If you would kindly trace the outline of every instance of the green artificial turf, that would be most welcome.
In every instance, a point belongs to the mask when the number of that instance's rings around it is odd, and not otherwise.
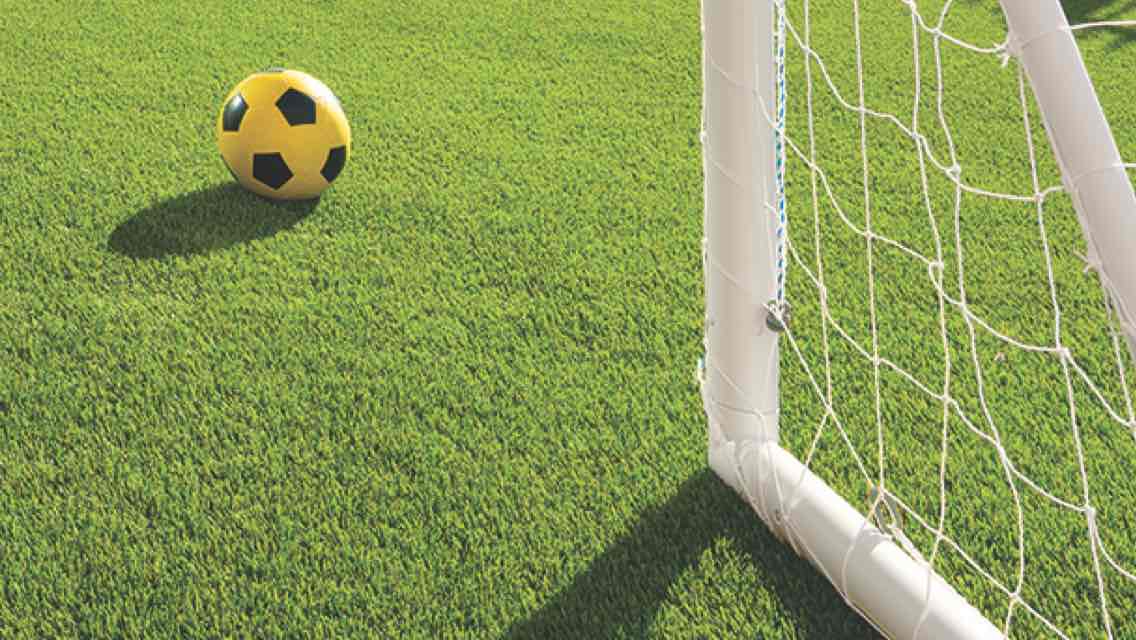
[[[706,468],[705,418],[692,372],[702,349],[702,161],[699,140],[702,76],[698,2],[476,2],[46,1],[0,5],[0,633],[0,637],[829,638],[869,638],[873,632],[816,571],[773,537],[740,499]],[[343,102],[354,131],[353,155],[336,184],[318,203],[273,204],[233,186],[214,141],[214,119],[226,92],[248,73],[271,66],[303,69],[326,81]],[[1053,341],[1052,315],[1032,208],[975,200],[963,214],[967,288],[974,313],[1025,341]],[[1059,364],[1054,358],[1005,349],[980,331],[986,389],[1009,453],[1023,472],[1072,502],[1081,495]],[[945,47],[947,105],[965,176],[988,188],[1028,191],[1011,66]],[[1076,638],[1103,636],[1084,522],[1023,489],[1028,560],[1023,598]],[[957,421],[951,421],[947,533],[1004,581],[1016,573],[1013,501],[992,451]],[[941,389],[944,353],[925,267],[877,247],[879,352]],[[1066,196],[1054,196],[1046,207],[1064,316],[1063,339],[1113,403],[1120,398],[1094,274],[1081,274],[1077,225]],[[1136,561],[1132,439],[1079,383],[1076,401],[1103,537],[1113,557],[1130,569]],[[883,373],[888,486],[936,520],[942,405]],[[930,256],[935,252],[910,150],[888,125],[870,123],[874,229]],[[910,18],[880,2],[865,10],[867,102],[911,119]],[[857,340],[870,340],[864,243],[828,211],[820,227],[833,314]],[[1080,37],[1125,158],[1136,158],[1136,110],[1131,101],[1132,32],[1108,30]],[[858,122],[818,86],[818,150],[849,216],[862,221]],[[833,339],[837,410],[873,476],[877,436],[871,366]],[[813,2],[814,41],[844,95],[855,98],[850,2]],[[782,399],[785,446],[805,453],[820,421],[820,405],[786,347]],[[794,337],[813,364],[822,363],[816,293],[793,265]],[[793,159],[788,177],[793,246],[807,262],[815,248],[807,171]],[[818,444],[817,466],[848,499],[862,503],[863,481],[830,426]],[[953,395],[971,416],[979,410],[965,322],[949,317]],[[987,47],[1001,40],[996,3],[958,2],[945,27]],[[937,562],[999,624],[1008,602],[946,551]],[[1136,635],[1135,588],[1111,570],[1105,572],[1115,637]],[[945,283],[957,282],[947,183],[941,175],[930,178],[944,237]],[[1136,16],[1131,3],[1066,3],[1073,21]],[[790,64],[791,114],[803,113],[803,65]],[[930,79],[925,79],[924,132],[937,144]],[[1045,631],[1019,610],[1013,637],[1043,637]],[[1042,176],[1055,183],[1053,163],[1043,142]],[[928,550],[933,538],[916,529],[911,536]]]

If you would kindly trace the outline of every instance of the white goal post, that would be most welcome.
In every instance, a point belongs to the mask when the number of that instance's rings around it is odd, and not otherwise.
[[[1003,639],[1009,621],[991,622],[939,576],[907,542],[881,530],[778,442],[781,429],[794,429],[794,424],[779,425],[779,342],[784,323],[792,323],[784,295],[788,234],[793,216],[782,195],[784,148],[778,128],[784,120],[782,69],[785,41],[777,0],[702,0],[704,102],[702,130],[704,178],[705,357],[698,367],[709,430],[709,465],[723,481],[740,494],[775,534],[816,567],[873,626],[891,639]],[[1027,77],[1067,191],[1071,197],[1094,265],[1132,353],[1136,355],[1136,245],[1136,196],[1059,0],[1000,0],[1007,27],[1006,56],[1015,58]],[[894,0],[896,12],[915,12],[914,1]]]

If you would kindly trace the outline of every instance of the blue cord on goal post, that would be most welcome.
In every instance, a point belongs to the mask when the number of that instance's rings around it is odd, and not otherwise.
[[[784,0],[780,0],[774,3],[777,15],[775,64],[776,68],[777,95],[776,124],[774,135],[776,160],[775,173],[775,188],[777,224],[776,239],[776,257],[777,287],[775,302],[775,310],[778,315],[785,311],[785,281],[787,266],[785,253],[787,228],[785,185],[785,146],[783,140],[785,126],[786,104],[786,88],[785,57],[786,23]]]

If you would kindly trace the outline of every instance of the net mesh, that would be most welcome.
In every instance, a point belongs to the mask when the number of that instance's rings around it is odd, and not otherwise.
[[[1129,357],[1050,148],[1024,72],[1018,65],[997,2],[877,2],[801,0],[777,6],[778,99],[763,114],[777,132],[777,200],[767,206],[777,226],[778,312],[788,300],[794,312],[782,340],[782,443],[914,556],[926,562],[1012,637],[1136,637],[1136,487],[1129,478],[1136,462],[1136,429]],[[1098,90],[1124,153],[1128,119],[1122,83],[1112,77],[1136,51],[1127,47],[1133,21],[1095,16],[1066,5],[1091,71],[1101,68]]]

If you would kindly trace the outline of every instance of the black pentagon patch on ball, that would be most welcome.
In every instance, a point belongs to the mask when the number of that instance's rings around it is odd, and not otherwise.
[[[344,166],[346,158],[346,146],[338,146],[329,150],[328,156],[321,170],[321,174],[325,179],[329,183],[333,182],[339,174]]]
[[[276,105],[290,125],[314,124],[316,120],[316,103],[311,97],[297,90],[290,88],[277,100]]]
[[[253,154],[253,175],[255,179],[273,189],[280,189],[293,175],[280,153],[269,153],[265,154]]]
[[[238,93],[231,98],[224,108],[222,119],[223,130],[227,132],[234,132],[238,131],[242,120],[248,110],[248,106],[243,97]]]

